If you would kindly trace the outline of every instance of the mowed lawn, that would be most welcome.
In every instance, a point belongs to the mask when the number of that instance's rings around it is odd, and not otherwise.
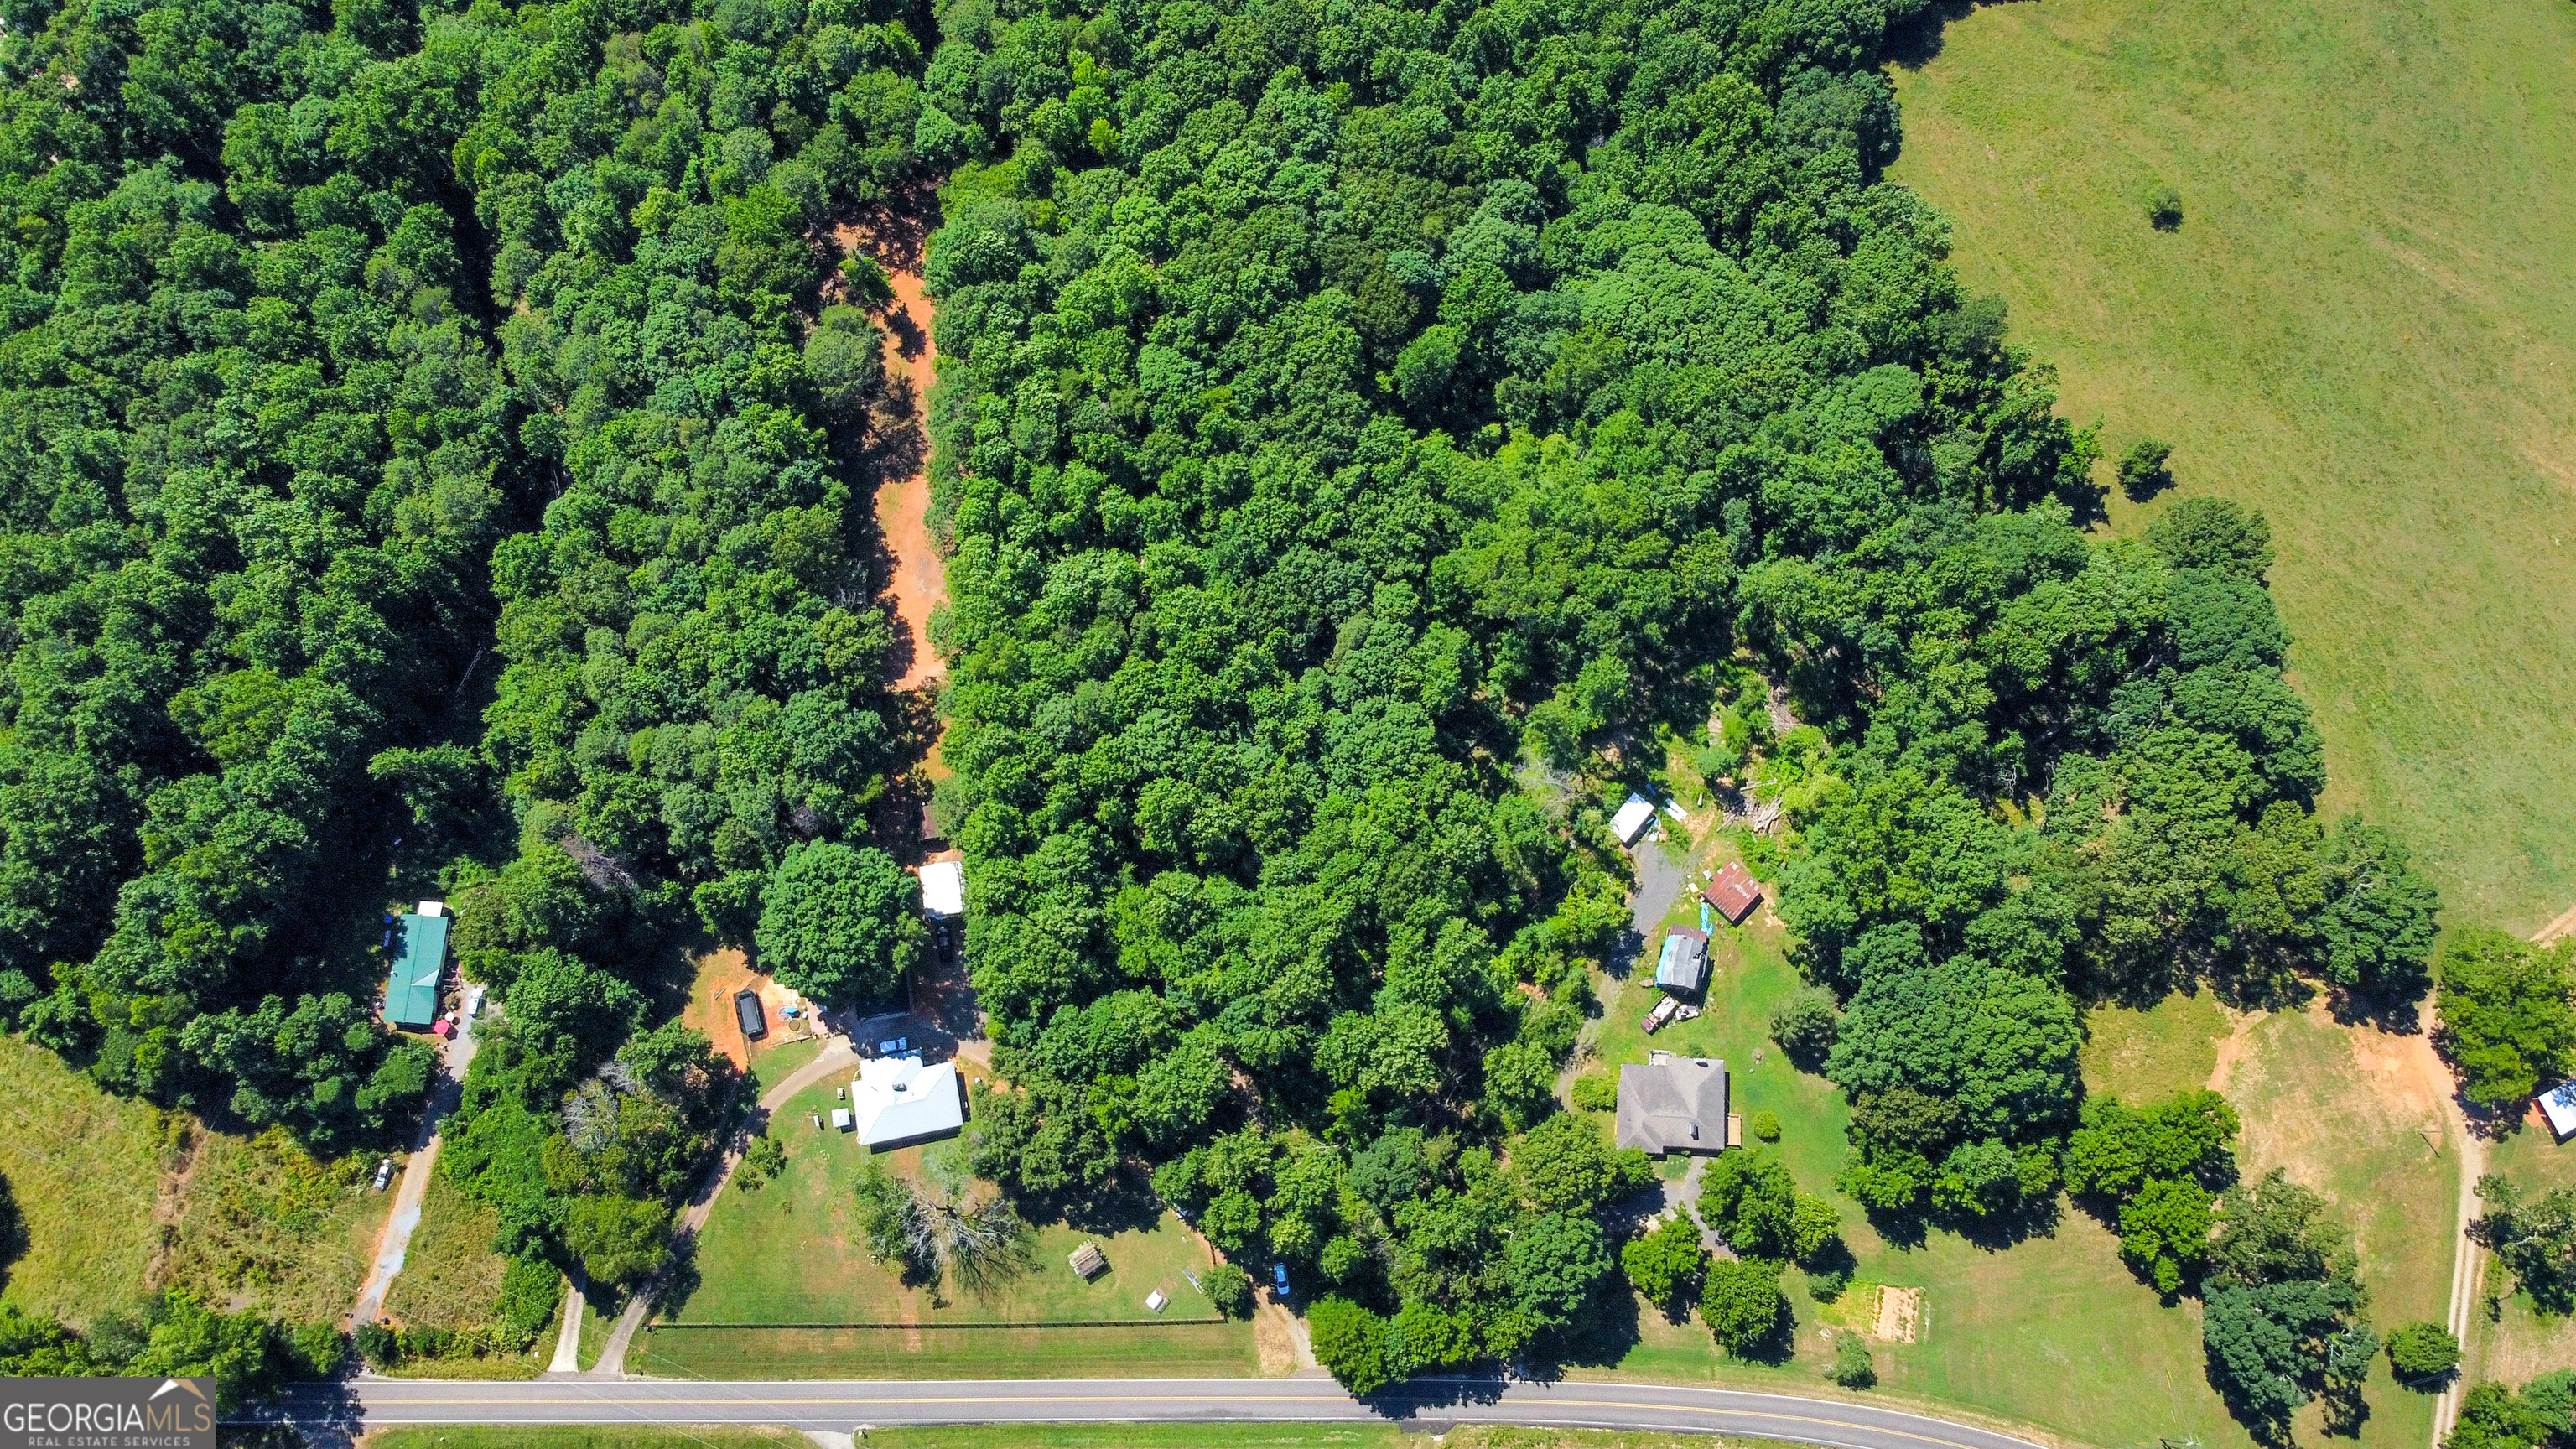
[[[2521,1383],[2548,1371],[2576,1365],[2576,1316],[2543,1317],[2536,1312],[2528,1295],[2516,1293],[2504,1298],[2495,1322],[2474,1322],[2467,1356],[2469,1376]],[[2545,1129],[2529,1119],[2518,1132],[2489,1147],[2487,1171],[2510,1178],[2530,1196],[2560,1188],[2576,1188],[2576,1140],[2554,1145]],[[2502,1287],[2510,1276],[2499,1274],[2488,1281],[2490,1292]],[[2489,1272],[2497,1272],[2490,1258]]]
[[[814,1129],[811,1114],[830,1115],[842,1077],[806,1090],[772,1117],[769,1130],[789,1152],[785,1171],[756,1190],[731,1181],[717,1201],[696,1245],[697,1286],[663,1326],[634,1345],[630,1361],[639,1371],[762,1377],[828,1372],[854,1376],[940,1377],[1008,1371],[1039,1375],[1256,1372],[1257,1360],[1248,1324],[1221,1322],[1187,1275],[1212,1265],[1210,1251],[1172,1216],[1114,1233],[1080,1231],[1061,1223],[1034,1226],[1025,1268],[980,1294],[949,1285],[906,1285],[891,1266],[868,1261],[854,1191],[865,1152],[849,1134]],[[1110,1270],[1086,1283],[1070,1272],[1066,1257],[1086,1240],[1102,1247]],[[883,1164],[901,1176],[919,1173],[922,1148],[882,1155]],[[1038,1324],[1108,1324],[1118,1320],[1158,1320],[1149,1324],[1092,1328],[1034,1327]],[[1144,1301],[1157,1290],[1168,1300],[1159,1316]]]
[[[2402,831],[2443,891],[2450,918],[2527,931],[2576,902],[2576,797],[2562,779],[2576,740],[2576,270],[2576,7],[2559,0],[2040,0],[1978,7],[1945,25],[1936,54],[1895,68],[1905,140],[1893,172],[1952,218],[1962,280],[2010,303],[2013,340],[2060,367],[2064,414],[2079,424],[2100,417],[2110,457],[2148,434],[2174,443],[2175,498],[2215,492],[2262,508],[2273,522],[2280,555],[2272,583],[2295,641],[2292,677],[2316,711],[2329,753],[2328,811],[2357,808]],[[2149,227],[2144,203],[2162,185],[2179,191],[2185,220],[2170,234]],[[2113,497],[2114,526],[2134,532],[2151,512]]]
[[[1654,1047],[1727,1059],[1736,1112],[1773,1111],[1784,1129],[1778,1152],[1805,1190],[1830,1196],[1842,1213],[1859,1280],[1922,1289],[1922,1333],[1917,1343],[1870,1342],[1885,1397],[1961,1405],[2103,1446],[2192,1439],[2205,1446],[2251,1445],[2207,1382],[2197,1300],[2167,1306],[2118,1259],[2115,1234],[2068,1203],[2050,1233],[1996,1246],[1940,1231],[1910,1249],[1883,1240],[1855,1202],[1832,1192],[1849,1111],[1830,1082],[1787,1064],[1766,1034],[1771,1007],[1800,985],[1783,927],[1758,910],[1743,928],[1717,930],[1705,1015],[1645,1038],[1636,1021],[1653,999],[1650,971],[1625,984],[1609,984],[1585,1071],[1611,1071]],[[2428,1085],[2406,1071],[2400,1039],[2299,1011],[2240,1019],[2204,995],[2171,997],[2151,1011],[2092,1010],[2083,1061],[2088,1091],[2144,1100],[2219,1080],[2248,1122],[2242,1156],[2249,1173],[2277,1166],[2325,1195],[2356,1237],[2379,1326],[2438,1315],[2447,1290],[2457,1143],[2443,1139]],[[1699,1321],[1676,1326],[1645,1310],[1611,1371],[1656,1379],[1754,1384],[1810,1392],[1831,1352],[1826,1317],[1794,1270],[1785,1277],[1797,1323],[1795,1356],[1775,1369],[1725,1360]],[[2417,1446],[2429,1439],[2431,1399],[2396,1388],[2381,1361],[2373,1374],[2363,1444]],[[1701,877],[1734,851],[1722,838],[1693,853],[1692,872]],[[1663,924],[1696,923],[1696,907],[1687,895]],[[2313,1405],[2300,1420],[2303,1442],[2318,1437],[2321,1411]]]

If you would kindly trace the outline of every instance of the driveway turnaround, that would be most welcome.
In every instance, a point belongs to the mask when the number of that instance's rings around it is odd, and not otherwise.
[[[842,1433],[873,1427],[1066,1422],[1392,1422],[1428,1430],[1469,1423],[1669,1431],[1763,1437],[1848,1449],[2037,1449],[2028,1439],[1858,1401],[1650,1384],[1482,1379],[1419,1381],[1362,1402],[1323,1377],[1286,1379],[747,1382],[589,1379],[518,1382],[446,1382],[360,1378],[301,1391],[280,1407],[299,1424],[355,1431],[397,1425],[625,1425],[761,1424]]]

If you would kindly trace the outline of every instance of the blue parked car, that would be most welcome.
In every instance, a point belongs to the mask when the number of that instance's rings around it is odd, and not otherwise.
[[[1276,1291],[1283,1298],[1287,1296],[1290,1290],[1289,1277],[1284,1264],[1273,1264],[1273,1280]]]

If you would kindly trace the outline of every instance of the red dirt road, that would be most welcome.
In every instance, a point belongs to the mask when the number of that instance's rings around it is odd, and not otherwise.
[[[947,601],[943,560],[929,533],[928,441],[925,428],[927,395],[935,376],[936,349],[932,337],[933,307],[925,295],[919,269],[920,241],[909,227],[848,225],[835,230],[834,239],[844,253],[865,252],[886,271],[895,299],[877,313],[887,335],[885,348],[886,400],[874,412],[871,425],[881,436],[871,452],[880,459],[909,465],[900,474],[890,468],[878,485],[873,505],[891,569],[881,588],[905,639],[898,652],[905,664],[893,687],[911,691],[944,673],[944,664],[929,643],[928,626],[932,611]]]

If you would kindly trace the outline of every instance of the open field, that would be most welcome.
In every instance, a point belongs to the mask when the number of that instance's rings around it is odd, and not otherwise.
[[[490,1249],[500,1224],[496,1210],[466,1196],[441,1173],[434,1173],[424,1200],[420,1224],[412,1237],[405,1263],[386,1296],[385,1313],[404,1326],[466,1330],[490,1322],[509,1261]]]
[[[991,1372],[1004,1359],[1019,1373],[1064,1375],[1255,1372],[1257,1365],[1248,1324],[1207,1322],[1214,1310],[1185,1275],[1213,1262],[1207,1248],[1172,1216],[1117,1232],[1082,1232],[1062,1223],[1033,1227],[1025,1270],[982,1294],[903,1283],[892,1268],[869,1262],[857,1220],[855,1188],[864,1152],[850,1136],[812,1127],[812,1114],[830,1112],[844,1078],[802,1092],[773,1116],[768,1130],[788,1149],[787,1167],[770,1183],[747,1191],[738,1180],[724,1187],[696,1244],[697,1288],[648,1340],[638,1339],[630,1361],[639,1371],[753,1377],[830,1373],[861,1376],[934,1377]],[[1160,1323],[1083,1329],[999,1326],[1147,1319],[1146,1295],[1159,1289],[1170,1300]],[[1066,1256],[1085,1240],[1099,1243],[1111,1269],[1086,1284],[1067,1269]],[[918,1173],[922,1148],[883,1155],[897,1174]]]
[[[25,1252],[6,1268],[6,1301],[83,1327],[103,1313],[134,1313],[151,1290],[186,1289],[228,1306],[258,1305],[291,1318],[324,1318],[346,1310],[363,1277],[385,1199],[365,1192],[357,1178],[374,1160],[319,1164],[279,1135],[248,1139],[209,1132],[191,1118],[102,1093],[48,1052],[15,1036],[0,1036],[0,1168],[25,1220]]]
[[[2296,641],[2290,664],[2328,745],[2330,813],[2357,807],[2406,835],[2457,921],[2487,920],[2524,934],[2576,900],[2576,796],[2564,790],[2560,763],[2576,754],[2575,424],[2566,405],[2576,346],[2576,140],[2576,7],[2552,0],[2041,0],[1979,8],[1948,21],[1934,54],[1896,69],[1906,142],[1893,172],[1953,218],[1962,279],[2009,302],[2015,340],[2061,368],[2065,416],[2102,420],[2110,457],[2150,434],[2173,443],[2177,494],[2219,493],[2263,508],[2276,529],[2275,594]],[[2180,230],[2151,230],[2143,203],[2165,184],[2181,193]],[[2113,498],[2114,526],[2132,532],[2150,511]]]
[[[363,1285],[391,1197],[366,1190],[376,1157],[355,1152],[326,1165],[313,1159],[279,1128],[249,1139],[198,1129],[193,1138],[193,1159],[164,1266],[152,1286],[191,1290],[213,1302],[257,1300],[266,1310],[296,1321],[329,1320],[345,1313]]]
[[[24,1219],[27,1243],[24,1254],[8,1266],[5,1299],[29,1310],[84,1324],[104,1311],[130,1312],[143,1293],[161,1231],[155,1219],[163,1168],[175,1148],[159,1113],[141,1103],[106,1096],[43,1049],[13,1035],[0,1037],[0,1094],[9,1105],[0,1115],[0,1166]]]

